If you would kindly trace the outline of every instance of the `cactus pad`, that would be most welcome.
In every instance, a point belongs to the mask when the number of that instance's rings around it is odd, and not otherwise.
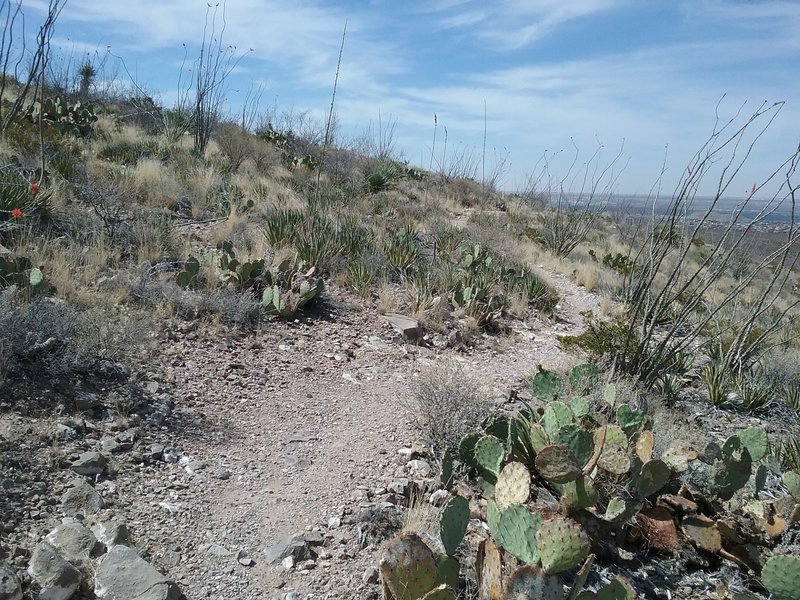
[[[464,497],[455,496],[450,500],[442,513],[440,524],[440,535],[446,554],[453,555],[463,539],[465,533],[469,522],[470,512],[468,501]]]
[[[437,570],[437,582],[441,585],[445,585],[456,590],[458,586],[460,567],[458,560],[452,556],[444,555],[438,555],[434,557]]]
[[[433,553],[417,534],[410,532],[404,532],[395,537],[386,547],[379,566],[384,585],[389,589],[396,600],[418,600],[437,585],[437,570]]]
[[[787,488],[791,496],[792,496],[796,499],[800,499],[800,474],[796,471],[788,471],[782,475],[782,481]]]
[[[479,433],[475,432],[469,432],[460,441],[458,450],[459,458],[464,464],[472,468],[477,469],[479,466],[475,458],[475,447],[478,441],[483,436]]]
[[[762,571],[762,581],[767,590],[778,600],[800,600],[800,557],[791,555],[776,555],[767,560]]]
[[[574,481],[561,485],[561,504],[569,511],[574,511],[588,508],[596,504],[598,498],[598,494],[592,483],[592,480],[586,477],[580,477]]]
[[[581,526],[570,518],[556,517],[545,521],[541,524],[536,534],[536,542],[545,572],[551,574],[571,569],[577,566],[585,559],[589,552],[590,544],[588,536]]]
[[[585,585],[594,562],[595,556],[594,554],[589,554],[577,574],[574,582],[566,597],[566,600],[576,600],[584,585]]]
[[[748,450],[737,436],[731,436],[724,443],[720,454],[722,462],[716,466],[714,474],[714,483],[717,490],[724,493],[732,493],[742,488],[748,482],[752,468],[752,460]]]
[[[500,473],[500,468],[504,455],[504,448],[502,442],[494,436],[487,435],[482,437],[475,443],[474,453],[475,459],[480,469],[496,476]]]
[[[609,501],[603,519],[610,522],[614,521],[625,514],[627,506],[624,500],[615,497]]]
[[[514,504],[524,504],[527,500],[530,494],[530,474],[527,468],[522,464],[518,462],[511,462],[504,466],[497,480],[494,493],[498,509],[502,511]]]
[[[534,375],[530,382],[530,387],[532,394],[541,400],[547,402],[554,400],[560,392],[563,386],[561,380],[558,375],[550,371],[542,369]]]
[[[539,561],[539,554],[536,544],[536,533],[543,519],[541,513],[533,512],[523,505],[513,505],[501,513],[496,529],[491,532],[501,546],[524,563],[534,563]]]
[[[561,445],[551,445],[544,448],[536,455],[535,462],[535,466],[540,475],[546,479],[555,483],[566,483],[574,480],[581,476],[581,469],[574,454],[568,447]]]
[[[621,428],[628,433],[632,433],[641,427],[644,421],[644,413],[634,409],[625,404],[621,404],[617,410],[617,419]]]
[[[599,457],[598,466],[608,472],[617,475],[621,475],[627,473],[631,467],[631,463],[626,450],[617,444],[606,442]]]
[[[571,423],[561,427],[556,433],[553,439],[554,443],[566,446],[572,451],[576,458],[579,465],[585,465],[591,459],[594,449],[594,442],[593,435],[588,431],[573,423]]]
[[[661,458],[666,465],[672,470],[679,473],[685,472],[689,467],[689,462],[697,458],[697,452],[688,447],[669,447],[663,454]]]
[[[506,585],[505,598],[509,600],[563,600],[563,587],[557,577],[547,574],[537,565],[527,565],[517,569],[507,580]]]
[[[590,413],[591,407],[588,398],[577,396],[579,397],[574,397],[570,403],[570,407],[575,417],[580,418]]]
[[[598,378],[600,374],[600,369],[595,363],[585,363],[576,366],[571,369],[569,373],[568,378],[571,387],[576,391],[582,393],[587,393],[594,383]]]
[[[476,563],[476,567],[478,575],[479,593],[479,597],[483,600],[503,600],[502,582],[501,578],[502,564],[500,554],[496,545],[491,539],[481,541],[478,551]]]
[[[747,449],[753,462],[757,462],[765,457],[769,449],[769,444],[768,437],[765,431],[762,427],[751,427],[737,433],[737,436],[741,442]]]
[[[508,442],[510,430],[510,421],[508,417],[502,414],[495,413],[491,415],[484,421],[483,426],[484,431],[488,434],[496,437],[506,444]]]
[[[541,449],[550,444],[550,438],[542,426],[537,423],[531,423],[528,433],[528,440],[530,444],[536,452],[539,452]]]
[[[663,461],[657,460],[651,460],[642,465],[638,482],[638,491],[643,497],[647,497],[659,491],[669,480],[671,476],[671,471]]]
[[[605,425],[595,430],[594,437],[595,447],[602,443],[609,444],[615,444],[627,449],[628,445],[628,438],[622,429],[615,425]]]
[[[573,422],[574,418],[572,411],[568,405],[560,401],[552,401],[545,407],[544,414],[542,418],[542,424],[545,430],[550,437],[552,439],[561,427]]]

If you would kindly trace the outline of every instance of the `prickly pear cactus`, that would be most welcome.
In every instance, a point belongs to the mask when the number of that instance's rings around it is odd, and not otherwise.
[[[766,431],[760,427],[751,427],[737,433],[737,436],[741,442],[747,449],[753,462],[756,462],[762,459],[767,455],[769,448],[769,443]]]
[[[404,532],[397,536],[387,545],[379,565],[379,569],[384,585],[391,593],[394,600],[417,600],[422,597],[437,586],[437,570],[433,553],[417,534],[410,532]]]
[[[617,408],[617,419],[621,428],[627,433],[631,434],[640,428],[644,421],[644,415],[641,411],[635,410],[624,403]]]
[[[542,369],[534,375],[530,382],[531,393],[542,401],[552,401],[558,396],[563,386],[561,380],[557,374],[549,370]]]
[[[796,499],[800,499],[800,473],[793,471],[788,471],[782,475],[782,481],[787,488],[790,495]]]
[[[590,477],[580,477],[574,481],[569,482],[560,486],[561,495],[560,502],[567,512],[582,510],[593,506],[597,503],[598,495]]]
[[[552,401],[545,407],[544,414],[542,418],[542,424],[546,432],[551,439],[555,436],[559,429],[565,425],[572,423],[574,419],[572,411],[568,405],[559,401]]]
[[[501,512],[513,504],[524,504],[527,500],[530,494],[530,486],[531,478],[528,469],[522,464],[518,462],[511,462],[504,466],[497,480],[494,492],[495,500],[498,508]]]
[[[602,469],[615,475],[622,475],[628,472],[631,467],[630,459],[625,448],[617,444],[606,442],[599,457],[598,466]]]
[[[536,533],[543,519],[542,515],[537,512],[533,512],[524,505],[514,505],[501,512],[496,528],[491,532],[499,544],[506,550],[525,563],[536,563],[540,559],[536,543]]]
[[[766,589],[778,600],[800,600],[800,557],[792,555],[779,555],[769,558],[763,568],[761,578]]]
[[[586,465],[594,453],[594,441],[593,434],[574,423],[570,423],[561,427],[553,437],[554,444],[562,444],[569,448],[575,456],[579,465]]]
[[[570,518],[557,517],[544,521],[539,527],[536,534],[536,543],[545,573],[558,573],[578,566],[589,554],[590,544],[588,536],[581,526]]]
[[[594,562],[595,556],[594,554],[589,554],[577,575],[574,582],[565,600],[576,600],[587,580],[592,566]]]
[[[567,446],[561,445],[552,445],[544,447],[536,456],[535,461],[536,469],[540,475],[549,481],[556,483],[567,483],[575,480],[581,476],[581,468],[574,454]]]
[[[464,536],[469,522],[470,511],[468,502],[464,497],[454,496],[449,502],[442,513],[440,524],[440,535],[446,554],[451,556],[454,555]]]
[[[474,449],[474,454],[477,465],[480,469],[496,476],[500,471],[500,467],[505,453],[503,444],[499,439],[493,436],[488,435],[480,438],[476,443]]]
[[[478,441],[482,437],[480,433],[474,432],[469,432],[460,441],[458,451],[459,459],[466,465],[475,469],[479,468],[479,465],[475,457],[475,447]]]
[[[745,486],[751,474],[752,466],[752,459],[749,452],[737,435],[728,438],[724,443],[720,453],[721,463],[717,465],[714,474],[714,485],[719,492],[726,494],[733,493]]]

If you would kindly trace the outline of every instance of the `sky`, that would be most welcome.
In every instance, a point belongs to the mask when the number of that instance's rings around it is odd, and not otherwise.
[[[197,57],[206,21],[217,11],[216,31],[220,32],[223,8],[226,23],[220,39],[238,59],[226,82],[229,112],[237,112],[253,89],[260,88],[262,109],[297,115],[304,112],[323,123],[330,104],[345,23],[346,31],[335,100],[339,143],[348,144],[369,132],[393,132],[395,154],[415,165],[455,171],[467,164],[479,180],[499,172],[498,185],[508,191],[523,190],[531,177],[542,185],[545,167],[551,180],[580,188],[584,175],[623,194],[648,194],[661,177],[662,189],[673,187],[713,130],[716,117],[723,123],[739,114],[739,124],[763,103],[784,102],[729,190],[735,195],[749,191],[798,149],[800,128],[800,0],[394,0],[230,0],[215,7],[204,0],[67,0],[52,40],[55,53],[100,56],[108,52],[121,59],[136,82],[166,104],[174,102],[183,63],[183,82]],[[34,17],[47,6],[45,0],[29,0],[22,5]]]

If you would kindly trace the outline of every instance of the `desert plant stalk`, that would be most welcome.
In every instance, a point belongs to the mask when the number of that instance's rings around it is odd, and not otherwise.
[[[623,155],[624,145],[609,163],[601,167],[600,157],[603,147],[601,143],[582,169],[575,170],[580,155],[579,148],[573,143],[575,154],[566,174],[556,181],[551,173],[550,158],[543,156],[541,169],[538,174],[529,176],[527,189],[522,192],[523,197],[543,199],[546,204],[545,211],[538,215],[539,226],[536,230],[538,240],[547,250],[560,257],[566,257],[581,243],[586,239],[610,201],[615,184],[624,167],[616,170]]]
[[[194,148],[197,153],[203,154],[211,138],[212,131],[220,112],[226,93],[226,80],[245,55],[236,56],[236,46],[223,46],[223,38],[226,28],[225,9],[226,5],[223,1],[219,26],[218,19],[219,3],[213,6],[209,5],[207,10],[199,56],[194,71],[194,85],[195,89],[194,106]]]
[[[7,108],[0,107],[0,133],[4,133],[16,117],[22,113],[26,105],[31,99],[29,95],[33,89],[34,94],[42,85],[50,48],[50,43],[56,22],[66,1],[50,0],[47,6],[46,16],[37,33],[35,40],[35,48],[32,54],[27,53],[24,26],[24,17],[21,0],[3,2],[0,11],[0,76],[0,97],[5,97],[5,92],[9,90],[13,80],[17,84],[18,88]],[[22,41],[16,41],[18,36]]]
[[[639,268],[626,275],[624,283],[628,304],[625,339],[613,361],[617,369],[652,382],[660,376],[670,356],[692,350],[697,343],[705,340],[717,361],[737,373],[749,368],[761,354],[777,342],[777,338],[800,299],[778,306],[778,299],[798,259],[800,236],[796,216],[798,184],[794,183],[800,152],[796,151],[744,197],[722,229],[721,239],[699,263],[692,263],[688,256],[693,240],[707,223],[754,150],[756,144],[773,122],[783,103],[764,103],[739,125],[736,116],[722,124],[717,116],[711,135],[693,158],[682,176],[665,213],[659,216],[655,212],[644,242],[632,242],[630,255]],[[712,300],[708,293],[728,270],[746,236],[782,207],[789,208],[789,223],[783,243],[755,263],[749,273],[736,282],[722,296]],[[714,164],[722,165],[716,180],[713,196],[700,217],[694,220],[687,218],[702,181],[709,177]],[[745,217],[745,211],[756,206],[756,194],[771,184],[777,188],[755,211],[755,217]],[[759,290],[745,311],[736,309],[743,292],[757,284]],[[708,339],[703,339],[716,324],[719,329]],[[675,231],[681,232],[676,246]]]

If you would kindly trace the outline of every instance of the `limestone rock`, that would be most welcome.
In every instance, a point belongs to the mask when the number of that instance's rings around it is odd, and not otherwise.
[[[98,598],[112,600],[177,600],[180,596],[178,587],[137,554],[135,550],[123,545],[116,545],[105,555],[100,558],[97,562],[94,593]]]
[[[61,552],[66,559],[73,563],[89,557],[97,556],[103,549],[93,532],[80,523],[72,522],[60,524],[45,537],[45,541]]]
[[[125,523],[116,521],[112,521],[98,524],[92,527],[91,530],[100,542],[104,544],[108,548],[118,545],[129,545],[129,534]]]
[[[73,596],[80,586],[81,580],[81,573],[61,555],[58,550],[44,540],[38,544],[34,551],[29,565],[28,572],[32,579],[38,583],[41,589],[39,596],[40,600],[67,600]]]
[[[104,504],[102,497],[89,483],[81,479],[77,479],[72,482],[72,487],[62,496],[61,503],[62,512],[70,516],[74,516],[81,513],[85,516],[98,513],[103,508]]]

